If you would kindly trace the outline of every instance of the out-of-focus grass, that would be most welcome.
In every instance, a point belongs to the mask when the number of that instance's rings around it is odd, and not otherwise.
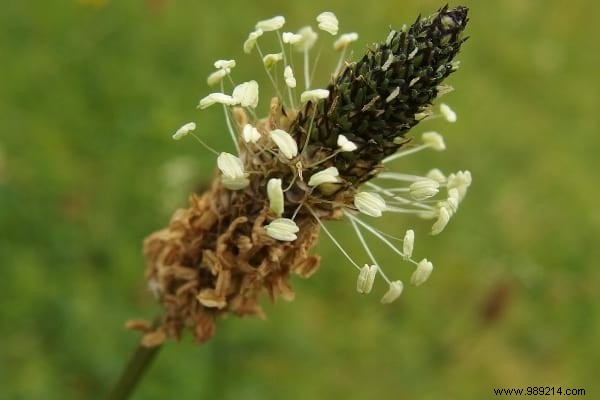
[[[450,81],[458,89],[446,99],[460,114],[457,125],[431,124],[445,133],[448,152],[418,155],[397,163],[399,169],[417,173],[436,165],[446,170],[471,169],[475,184],[455,218],[441,237],[427,237],[427,223],[405,219],[389,223],[388,230],[415,224],[417,233],[416,255],[432,259],[437,267],[429,283],[417,289],[408,288],[399,302],[384,308],[377,299],[386,290],[380,283],[372,296],[362,297],[353,292],[355,274],[326,239],[318,246],[323,258],[322,270],[309,281],[296,280],[297,299],[291,304],[266,305],[269,321],[229,319],[220,322],[216,339],[200,348],[188,340],[167,346],[141,386],[137,398],[301,399],[312,398],[489,398],[493,387],[544,386],[586,388],[589,397],[600,389],[595,377],[600,355],[598,240],[600,233],[598,170],[599,53],[592,17],[600,12],[598,2],[516,1],[466,2],[471,8],[470,38],[461,56],[462,68]],[[215,159],[192,141],[172,142],[169,135],[186,120],[197,120],[200,134],[219,150],[231,148],[219,110],[195,111],[196,100],[209,91],[204,81],[215,58],[237,58],[236,78],[264,77],[255,59],[242,54],[241,44],[257,19],[284,13],[292,30],[308,22],[324,7],[318,2],[212,2],[149,0],[142,2],[88,1],[53,3],[6,2],[0,14],[0,250],[1,275],[0,284],[0,398],[102,398],[108,391],[138,337],[121,329],[125,318],[137,316],[152,317],[159,310],[145,289],[140,248],[143,237],[166,223],[173,208],[184,205],[186,194],[210,178]],[[332,2],[326,6],[338,14],[344,31],[360,31],[355,53],[387,34],[387,26],[412,21],[417,13],[427,14],[443,4],[434,1],[365,3],[354,0]],[[381,247],[380,263],[406,281],[412,271]],[[354,243],[348,226],[331,225],[344,241]]]

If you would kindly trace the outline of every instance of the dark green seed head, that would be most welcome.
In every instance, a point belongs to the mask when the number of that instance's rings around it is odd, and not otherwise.
[[[292,127],[296,138],[302,143],[314,112],[314,122],[309,143],[311,152],[325,156],[330,155],[336,148],[337,138],[341,133],[358,146],[357,151],[338,154],[327,165],[337,167],[341,177],[354,186],[366,181],[378,173],[382,159],[393,153],[409,139],[404,137],[409,130],[419,122],[419,113],[426,113],[438,93],[438,85],[455,70],[451,62],[465,40],[462,35],[468,20],[466,7],[449,8],[445,6],[432,16],[425,18],[419,17],[412,26],[396,31],[392,30],[385,41],[368,50],[361,60],[347,66],[329,85],[330,95],[315,108],[309,103],[299,114]]]

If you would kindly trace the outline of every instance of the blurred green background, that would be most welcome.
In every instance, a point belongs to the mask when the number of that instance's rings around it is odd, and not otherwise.
[[[454,126],[435,121],[425,128],[444,132],[449,151],[423,153],[395,164],[403,171],[416,174],[436,166],[448,171],[471,169],[475,181],[461,209],[440,237],[428,237],[429,223],[399,216],[386,229],[399,235],[412,225],[417,233],[415,257],[429,257],[437,268],[424,287],[407,287],[400,300],[388,307],[378,303],[386,287],[379,281],[372,295],[363,298],[354,291],[356,274],[324,236],[317,250],[323,257],[322,269],[310,280],[295,279],[296,301],[271,305],[265,301],[268,321],[232,318],[220,321],[215,339],[198,347],[189,338],[165,347],[134,397],[140,399],[191,398],[238,399],[378,398],[453,399],[493,398],[493,387],[545,386],[586,389],[587,398],[600,398],[597,370],[600,359],[599,249],[600,221],[598,180],[600,51],[593,15],[600,15],[600,3],[591,1],[509,0],[492,2],[464,1],[471,8],[468,40],[460,57],[461,69],[448,80],[457,90],[444,98],[457,112],[460,120]],[[187,194],[210,179],[215,158],[192,140],[173,142],[169,136],[184,122],[197,121],[199,134],[219,150],[232,149],[219,109],[195,110],[196,102],[210,90],[204,82],[216,58],[237,58],[236,80],[267,80],[256,58],[242,54],[241,45],[257,20],[284,14],[292,31],[310,22],[324,9],[337,13],[342,32],[357,31],[361,36],[354,48],[359,55],[367,44],[384,39],[390,26],[397,27],[444,4],[437,1],[230,1],[210,2],[154,0],[136,1],[83,0],[59,2],[3,2],[0,22],[0,399],[84,399],[105,397],[139,337],[123,329],[124,320],[133,317],[151,318],[160,310],[145,288],[141,242],[146,235],[166,224],[173,209],[186,204]],[[407,281],[412,270],[384,248],[377,248],[380,260],[390,274]],[[350,228],[344,224],[330,224],[341,240],[354,246]],[[325,51],[320,64],[321,85],[336,60]]]

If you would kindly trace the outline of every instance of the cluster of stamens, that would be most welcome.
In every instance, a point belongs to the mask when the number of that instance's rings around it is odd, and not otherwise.
[[[236,65],[235,60],[219,60],[214,63],[216,70],[207,79],[209,85],[220,85],[220,92],[214,92],[200,100],[198,107],[202,109],[219,103],[223,108],[228,131],[236,149],[235,154],[215,151],[192,132],[197,126],[193,123],[184,124],[172,137],[177,140],[190,134],[216,155],[221,183],[226,189],[254,196],[268,202],[271,218],[264,226],[266,235],[281,242],[295,242],[299,228],[296,220],[300,215],[313,217],[321,228],[358,272],[357,289],[358,293],[369,293],[378,274],[390,285],[380,302],[389,304],[401,295],[404,286],[401,280],[394,280],[388,277],[367,243],[364,233],[369,233],[414,267],[410,282],[417,286],[425,282],[433,271],[433,264],[425,258],[419,261],[413,259],[415,232],[409,228],[401,239],[384,233],[365,221],[363,216],[377,218],[387,213],[402,213],[433,219],[431,234],[439,234],[457,211],[471,182],[471,175],[467,170],[445,175],[435,168],[423,176],[392,172],[389,168],[396,159],[427,149],[441,151],[446,148],[443,138],[438,132],[426,132],[421,135],[422,144],[410,147],[401,147],[399,151],[383,159],[381,172],[359,187],[347,181],[328,161],[343,153],[353,153],[358,146],[341,133],[337,138],[337,148],[324,152],[310,147],[314,113],[306,131],[299,137],[290,133],[293,121],[301,110],[314,109],[330,95],[329,90],[311,87],[312,72],[309,54],[319,35],[309,26],[302,28],[296,33],[281,31],[286,19],[279,16],[258,23],[243,45],[244,53],[256,52],[277,95],[271,100],[269,117],[259,119],[255,111],[259,101],[259,84],[254,80],[235,84],[231,71]],[[368,263],[357,263],[332,234],[323,221],[347,218],[368,258]],[[345,68],[346,49],[359,38],[355,32],[342,34],[333,41],[333,49],[341,53],[334,71],[334,77]],[[332,12],[324,12],[316,18],[319,29],[333,36],[338,34],[338,20]],[[456,114],[445,104],[441,104],[437,113],[430,109],[422,115],[414,115],[417,120],[441,117],[450,122],[456,122]],[[259,45],[260,37],[267,32],[274,32],[281,48],[276,53],[265,53]],[[304,89],[298,97],[296,71],[293,56],[295,52],[301,53]],[[231,94],[226,94],[226,80],[232,86]],[[440,95],[450,91],[448,86],[439,89]]]

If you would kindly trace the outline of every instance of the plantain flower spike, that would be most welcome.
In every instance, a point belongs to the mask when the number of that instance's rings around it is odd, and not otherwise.
[[[244,81],[235,76],[242,63],[225,59],[217,61],[207,83],[220,86],[220,91],[203,96],[199,106],[201,113],[224,112],[224,133],[232,138],[231,148],[220,152],[199,141],[217,157],[213,183],[204,193],[190,195],[189,206],[175,211],[167,227],[150,235],[144,242],[147,284],[164,309],[157,326],[131,323],[146,333],[141,343],[154,347],[168,338],[178,340],[189,330],[200,344],[213,337],[218,320],[229,315],[265,317],[259,301],[265,292],[271,299],[292,300],[295,296],[289,280],[294,275],[306,278],[317,272],[321,258],[313,252],[321,233],[328,237],[358,274],[356,290],[366,295],[383,280],[388,288],[380,301],[387,305],[399,299],[407,280],[417,287],[428,279],[434,265],[425,258],[413,259],[415,233],[408,217],[431,219],[431,234],[440,234],[457,214],[473,179],[468,170],[447,174],[435,168],[424,174],[398,170],[395,160],[422,151],[438,152],[447,148],[440,133],[428,131],[418,140],[408,133],[418,124],[437,117],[444,122],[457,122],[456,113],[446,104],[433,103],[452,89],[444,80],[458,68],[456,57],[464,42],[463,33],[467,23],[467,7],[443,7],[431,16],[417,19],[412,25],[381,33],[383,41],[372,46],[355,62],[346,54],[356,54],[357,32],[338,34],[339,21],[332,12],[323,12],[296,33],[282,31],[286,20],[280,15],[257,23],[242,46],[244,53],[257,53],[268,78]],[[345,247],[326,226],[344,219],[360,244]],[[393,214],[405,214],[400,231],[406,232],[403,239],[389,235],[374,225],[391,218]],[[378,261],[379,254],[369,246],[372,240],[382,243],[398,257],[392,266]],[[339,59],[329,74],[313,77],[314,60],[327,60],[330,55]],[[196,124],[189,123],[179,129],[172,137],[177,140],[191,133]],[[326,49],[318,58],[313,49]],[[317,40],[326,40],[325,45],[314,46]],[[348,285],[354,275],[348,274]]]

